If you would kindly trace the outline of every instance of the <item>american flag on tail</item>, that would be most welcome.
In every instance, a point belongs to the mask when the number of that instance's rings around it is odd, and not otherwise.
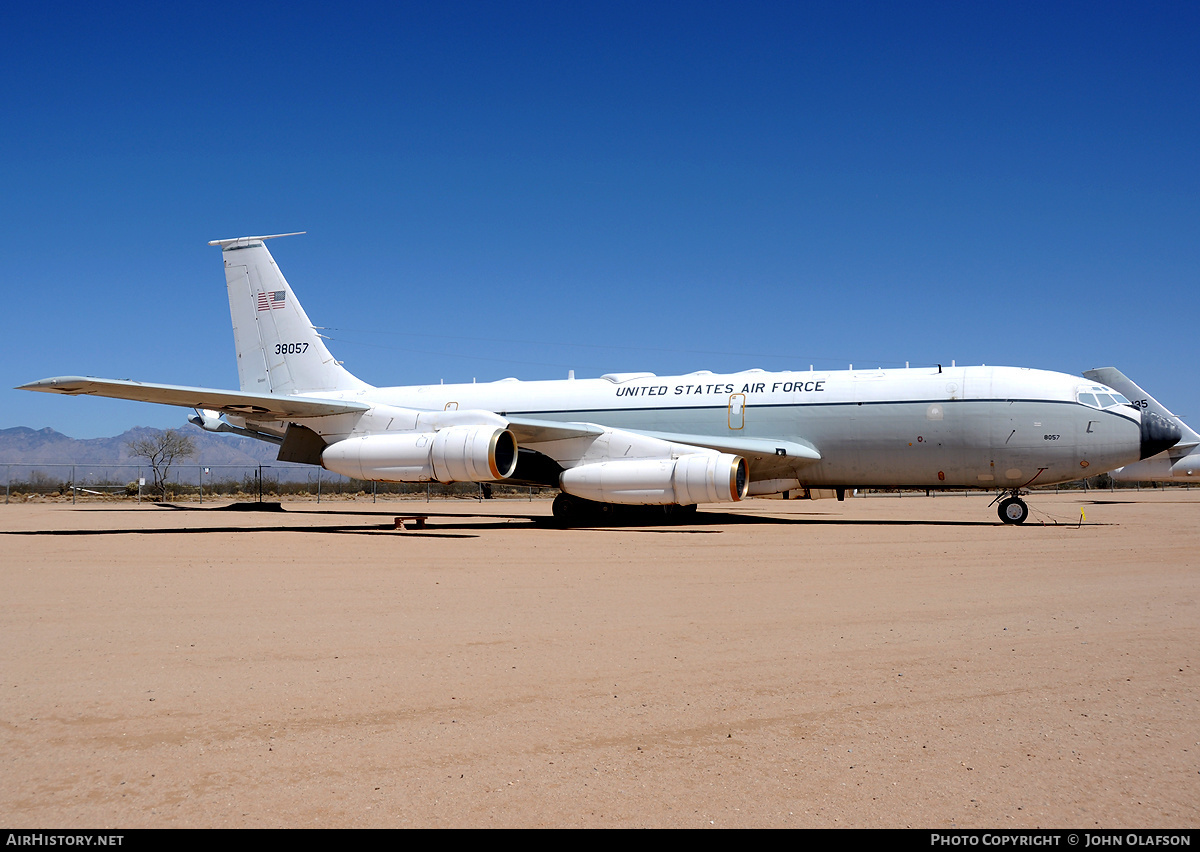
[[[257,310],[262,311],[285,308],[285,301],[286,291],[271,291],[267,292],[260,292],[257,296]]]

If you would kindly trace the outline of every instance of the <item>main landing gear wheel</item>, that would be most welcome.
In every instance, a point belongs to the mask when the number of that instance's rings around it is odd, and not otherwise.
[[[697,511],[697,504],[679,505],[675,504],[661,505],[617,504],[594,501],[573,496],[563,492],[556,496],[552,509],[554,519],[557,526],[596,525],[603,526],[629,524],[656,525],[693,522]]]
[[[1006,524],[1023,524],[1029,516],[1029,510],[1027,505],[1021,498],[1013,496],[1007,498],[1000,502],[998,509],[998,513],[1001,520]]]
[[[582,502],[563,492],[556,496],[552,505],[553,516],[559,524],[566,525],[580,521],[585,512]]]
[[[612,504],[593,501],[560,492],[553,501],[552,508],[553,517],[557,523],[563,526],[570,526],[576,524],[590,524],[601,523],[612,518],[614,508]]]

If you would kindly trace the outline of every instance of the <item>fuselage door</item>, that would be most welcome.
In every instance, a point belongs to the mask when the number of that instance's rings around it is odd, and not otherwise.
[[[740,430],[744,428],[745,422],[746,396],[741,393],[730,394],[728,409],[728,425],[730,430]]]

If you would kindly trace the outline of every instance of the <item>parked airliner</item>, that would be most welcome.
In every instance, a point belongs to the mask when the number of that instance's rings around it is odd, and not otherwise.
[[[985,489],[999,492],[999,516],[1006,523],[1023,523],[1029,510],[1022,496],[1029,487],[1074,480],[1155,456],[1181,439],[1178,425],[1149,410],[1136,409],[1112,389],[1062,373],[1011,367],[930,367],[896,370],[694,373],[667,377],[646,373],[613,373],[594,379],[375,387],[353,376],[333,358],[264,244],[278,235],[215,240],[223,255],[241,391],[79,377],[49,378],[21,386],[27,390],[111,397],[196,408],[192,422],[211,432],[231,431],[278,443],[280,460],[310,463],[356,479],[407,482],[508,482],[558,487],[553,514],[564,522],[591,519],[617,504],[685,507],[787,492],[805,497],[838,496],[856,488]]]

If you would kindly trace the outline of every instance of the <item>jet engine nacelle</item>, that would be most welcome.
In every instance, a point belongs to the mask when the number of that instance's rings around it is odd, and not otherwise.
[[[428,433],[386,433],[346,439],[325,448],[320,459],[326,469],[355,479],[402,482],[481,482],[501,480],[510,477],[516,469],[518,451],[516,440],[510,431],[490,425],[468,426],[451,427]]]
[[[560,478],[560,489],[574,496],[599,502],[645,505],[689,504],[738,501],[746,497],[748,486],[747,466],[744,459],[736,455],[722,454],[692,454],[673,459],[621,460],[584,464],[564,471]]]

